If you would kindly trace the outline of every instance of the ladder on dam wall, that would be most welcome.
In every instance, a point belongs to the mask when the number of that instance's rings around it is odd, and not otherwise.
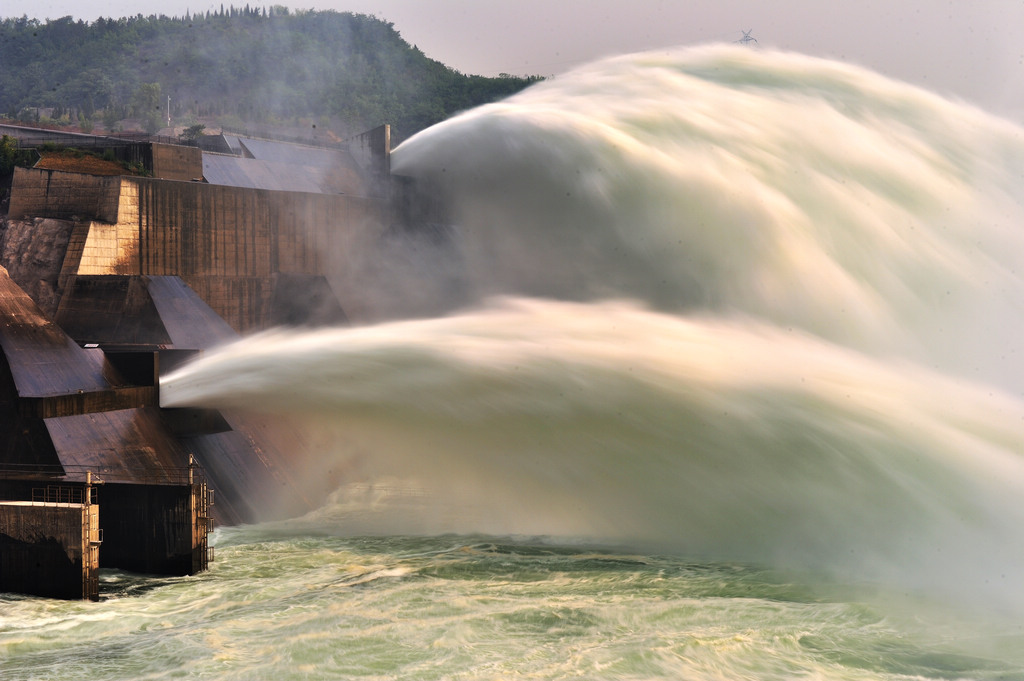
[[[93,601],[99,601],[99,550],[103,540],[102,535],[103,531],[99,524],[98,505],[91,503],[91,485],[85,495],[86,503],[86,508],[83,514],[83,559],[83,573],[82,582],[83,598]]]
[[[202,468],[195,461],[194,457],[190,455],[189,468],[189,483],[191,490],[190,514],[193,519],[193,573],[207,570],[210,562],[214,561],[214,547],[209,545],[209,536],[214,530],[214,519],[210,510],[214,503],[214,491],[209,486]]]

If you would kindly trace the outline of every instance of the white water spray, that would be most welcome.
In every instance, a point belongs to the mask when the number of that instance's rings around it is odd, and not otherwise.
[[[752,316],[777,325],[803,329],[837,343],[878,353],[897,353],[1007,385],[1024,386],[1024,362],[1006,361],[1017,345],[1024,319],[1024,207],[1024,131],[986,114],[856,68],[796,55],[717,47],[680,52],[635,55],[598,62],[503,102],[480,108],[421,133],[396,150],[393,170],[449,185],[458,216],[465,277],[478,296],[511,293],[579,300],[626,296],[674,313],[703,309],[715,314]]]
[[[393,168],[443,185],[457,211],[459,279],[478,307],[443,318],[309,333],[274,332],[240,342],[179,371],[161,384],[164,402],[299,412],[334,425],[345,437],[344,455],[363,479],[394,477],[417,481],[426,507],[390,528],[401,532],[430,514],[431,505],[455,498],[475,513],[428,527],[430,531],[483,531],[549,535],[658,546],[703,557],[796,565],[999,597],[1024,576],[1023,364],[1014,354],[1024,318],[1023,133],[1006,122],[861,70],[801,56],[706,47],[672,54],[637,55],[600,62],[430,129],[396,149]]]

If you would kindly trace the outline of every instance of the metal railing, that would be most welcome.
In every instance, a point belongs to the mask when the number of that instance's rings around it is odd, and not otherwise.
[[[31,502],[36,503],[79,504],[85,503],[85,489],[80,487],[73,487],[57,485],[50,485],[40,488],[33,488],[31,491]],[[89,503],[96,503],[96,498],[94,494],[95,488],[90,488]]]
[[[205,470],[197,462],[190,465],[176,467],[158,466],[147,468],[128,466],[97,466],[75,465],[1,463],[0,468],[0,480],[20,480],[31,482],[43,479],[53,479],[55,483],[63,482],[76,484],[85,483],[91,473],[93,484],[112,483],[128,483],[179,486],[206,482]],[[213,505],[213,490],[209,490],[210,501],[208,505]]]
[[[0,479],[26,479],[40,477],[71,479],[77,482],[84,479],[89,472],[93,474],[96,482],[107,482],[178,485],[188,485],[192,476],[206,477],[198,463],[194,467],[184,466],[155,466],[148,468],[133,466],[95,466],[77,465],[0,463]]]
[[[25,149],[34,148],[48,144],[61,147],[86,148],[110,148],[153,143],[159,143],[183,146],[199,146],[195,142],[183,140],[177,137],[153,135],[141,132],[108,133],[104,135],[98,135],[3,124],[0,124],[0,132],[17,140],[19,148]]]

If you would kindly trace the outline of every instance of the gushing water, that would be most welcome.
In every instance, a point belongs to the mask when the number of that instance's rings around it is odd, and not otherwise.
[[[1016,354],[1024,304],[1023,132],[1005,121],[852,67],[798,56],[718,47],[616,58],[581,69],[430,129],[395,150],[393,169],[433,183],[453,207],[456,228],[445,265],[413,282],[416,295],[454,296],[461,308],[439,318],[305,332],[273,331],[211,354],[162,382],[164,405],[200,404],[300,413],[341,433],[334,456],[349,462],[353,483],[399,478],[418,500],[374,530],[536,535],[663,550],[701,558],[805,568],[1021,605],[1015,586],[1024,576],[1023,363]],[[336,508],[351,509],[352,498],[339,491]]]
[[[779,326],[799,328],[841,345],[909,358],[1017,388],[1023,386],[1022,361],[1013,361],[1024,312],[1022,189],[1024,185],[1024,131],[983,113],[849,66],[793,55],[709,47],[680,53],[635,55],[601,62],[492,106],[477,109],[416,136],[395,152],[394,171],[433,179],[449,186],[459,212],[461,256],[467,284],[476,294],[511,293],[579,300],[628,297],[670,312],[751,316]]]

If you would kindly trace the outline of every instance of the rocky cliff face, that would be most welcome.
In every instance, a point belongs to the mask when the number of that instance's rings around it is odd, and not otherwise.
[[[11,277],[40,307],[51,320],[56,312],[60,296],[58,281],[70,238],[75,225],[73,221],[38,218],[27,220],[8,220],[3,217],[0,221],[0,264],[7,269]]]

